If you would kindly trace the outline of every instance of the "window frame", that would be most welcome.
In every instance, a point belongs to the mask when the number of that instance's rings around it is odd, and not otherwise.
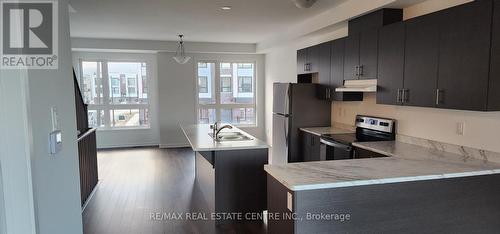
[[[197,81],[198,86],[197,91],[200,93],[206,94],[209,93],[209,87],[207,86],[209,86],[208,82],[209,84],[208,80],[208,76],[198,76],[198,83]],[[206,86],[207,87],[203,87],[207,90],[205,92],[201,92],[200,90],[201,86],[199,85],[200,83],[200,79],[203,78],[205,79],[205,82],[204,82]]]
[[[104,127],[98,126],[94,127],[100,130],[124,130],[147,129],[151,129],[152,122],[151,121],[151,106],[152,98],[149,92],[146,93],[148,101],[148,103],[122,104],[116,104],[110,103],[110,98],[112,98],[112,93],[113,89],[112,78],[110,78],[108,70],[108,63],[143,63],[146,67],[146,81],[148,88],[148,92],[152,81],[152,75],[153,63],[147,59],[140,58],[136,59],[98,58],[83,58],[81,57],[78,59],[79,73],[78,81],[79,85],[83,83],[83,62],[101,62],[102,84],[103,88],[102,89],[103,95],[101,104],[87,104],[88,111],[96,111],[97,113],[98,119],[100,119],[99,114],[100,111],[104,111]],[[148,114],[148,125],[118,127],[112,126],[113,120],[110,112],[113,110],[130,110],[137,109],[139,110],[144,109]],[[136,77],[136,82],[135,87],[137,93],[138,91],[138,81]],[[126,78],[126,91],[128,94],[128,78]]]
[[[207,67],[209,63],[214,63],[215,70],[214,81],[215,100],[215,104],[200,104],[199,99],[199,91],[198,82],[195,82],[196,86],[196,107],[195,111],[196,115],[196,123],[200,123],[200,109],[215,109],[215,120],[220,122],[221,118],[221,113],[223,109],[247,108],[251,108],[254,110],[255,120],[254,124],[244,124],[230,123],[233,125],[238,127],[247,128],[258,128],[258,112],[257,105],[258,101],[257,88],[257,61],[253,60],[216,60],[202,59],[196,61],[194,65],[196,72],[196,80],[198,76],[198,63],[207,63]],[[253,104],[221,104],[221,80],[221,63],[230,63],[232,68],[232,63],[251,63],[253,69],[252,92],[242,94],[246,94],[253,93]],[[231,87],[233,92],[235,91],[234,89],[233,80],[231,80]],[[245,119],[247,118],[245,113]]]
[[[238,81],[238,92],[241,93],[253,93],[253,81],[252,77],[246,76],[239,76],[237,77]],[[243,80],[250,78],[250,91],[244,91],[243,88],[244,83]]]
[[[221,77],[221,78],[220,82],[221,80],[220,86],[221,84],[221,92],[233,92],[232,77]],[[223,86],[224,82],[223,84],[223,79],[229,79],[229,85],[228,87],[225,87]],[[224,90],[226,88],[228,89],[228,91]]]

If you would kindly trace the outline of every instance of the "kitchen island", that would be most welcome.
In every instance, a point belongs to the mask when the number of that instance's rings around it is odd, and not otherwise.
[[[197,196],[198,212],[205,214],[210,224],[213,220],[215,225],[242,222],[246,214],[262,213],[266,208],[266,174],[263,168],[268,162],[268,145],[264,142],[233,126],[232,129],[223,129],[220,135],[228,136],[235,133],[242,139],[215,140],[211,135],[210,125],[182,125],[181,127],[195,154],[195,192]],[[238,217],[223,217],[227,214],[237,214]],[[204,229],[203,233],[214,231]]]
[[[295,163],[283,165],[265,165],[268,176],[268,213],[287,213],[294,218],[269,220],[268,225],[269,233],[396,233],[407,232],[430,233],[470,233],[474,232],[491,233],[500,231],[500,225],[497,221],[500,217],[500,187],[498,182],[500,178],[500,164],[483,159],[474,158],[395,141],[387,142],[372,142],[354,143],[353,146],[388,156],[381,158]]]

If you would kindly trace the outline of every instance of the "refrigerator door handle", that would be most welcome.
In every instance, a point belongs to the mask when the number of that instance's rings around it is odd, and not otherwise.
[[[288,124],[288,117],[285,117],[284,121],[282,122],[285,124],[283,124],[285,136],[285,146],[288,147],[288,137],[289,139],[288,132],[288,128],[287,130]]]
[[[285,103],[284,107],[285,109],[283,110],[283,114],[288,115],[289,113],[289,107],[290,91],[290,85],[288,85],[287,88],[286,92]]]

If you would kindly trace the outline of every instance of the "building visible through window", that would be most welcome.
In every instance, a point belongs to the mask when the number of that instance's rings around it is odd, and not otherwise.
[[[198,63],[198,105],[199,109],[198,114],[198,123],[212,123],[218,120],[227,123],[238,125],[248,125],[252,126],[256,125],[256,115],[255,90],[253,86],[255,83],[255,63],[221,62],[207,62],[203,61]],[[214,69],[217,65],[219,69]]]
[[[206,76],[199,76],[198,81],[199,79],[199,92],[202,93],[208,93],[208,77]]]
[[[147,65],[145,62],[122,62],[106,61],[80,61],[80,87],[85,102],[88,106],[89,125],[92,127],[105,128],[120,128],[149,127],[149,107],[148,90],[147,86],[148,82]],[[108,71],[106,74],[101,71]]]

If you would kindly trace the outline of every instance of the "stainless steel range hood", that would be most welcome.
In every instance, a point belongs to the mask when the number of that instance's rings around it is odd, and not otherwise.
[[[336,92],[376,92],[377,90],[377,79],[371,79],[367,80],[344,80],[344,86],[335,89]]]

